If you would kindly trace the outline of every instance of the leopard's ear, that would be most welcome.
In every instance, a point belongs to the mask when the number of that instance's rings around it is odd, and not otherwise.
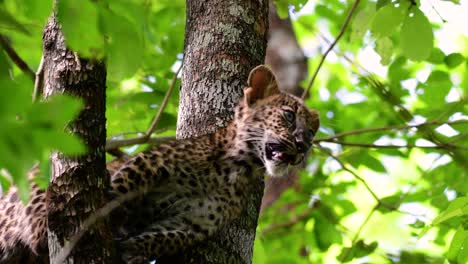
[[[256,102],[257,100],[266,98],[273,95],[280,93],[276,79],[275,75],[273,73],[267,66],[263,65],[259,65],[253,69],[250,73],[247,81],[248,87],[244,89],[244,100],[246,105],[250,105]]]

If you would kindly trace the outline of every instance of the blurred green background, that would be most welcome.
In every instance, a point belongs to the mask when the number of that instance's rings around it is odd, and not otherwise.
[[[264,201],[257,231],[253,263],[468,263],[468,180],[468,121],[466,99],[468,87],[468,1],[410,0],[363,1],[356,8],[342,38],[327,58],[306,100],[307,106],[320,110],[322,126],[316,137],[316,144],[304,168],[290,177],[279,191],[275,181],[267,181],[267,194],[271,202]],[[61,0],[58,7],[60,20],[68,45],[81,55],[107,59],[107,130],[109,139],[131,138],[144,133],[158,109],[174,75],[182,62],[185,18],[185,2],[180,0],[123,0],[81,1]],[[84,151],[79,140],[62,131],[65,125],[79,110],[81,104],[70,97],[58,96],[46,102],[32,103],[33,79],[28,71],[18,67],[7,48],[12,48],[34,73],[38,67],[42,53],[42,30],[52,9],[52,1],[38,0],[0,0],[0,124],[0,180],[4,191],[13,183],[19,186],[23,198],[27,198],[28,185],[25,174],[37,160],[47,169],[49,151],[57,149],[70,154]],[[296,85],[305,89],[324,52],[339,33],[354,1],[338,0],[276,0],[275,4],[278,17],[291,20],[294,37],[305,60],[307,77]],[[159,137],[175,135],[179,91],[175,88],[154,136]],[[130,154],[140,151],[147,145],[137,145],[122,149]],[[47,184],[47,174],[37,179],[43,186]],[[274,34],[275,27],[270,27],[270,37]]]

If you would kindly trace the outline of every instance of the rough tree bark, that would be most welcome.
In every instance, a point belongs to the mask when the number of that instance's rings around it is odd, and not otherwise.
[[[185,38],[185,54],[181,88],[177,137],[182,138],[191,137],[212,132],[221,127],[225,127],[232,118],[234,107],[237,103],[245,86],[249,71],[255,66],[264,63],[268,25],[268,0],[257,1],[243,0],[211,0],[205,1],[187,0],[187,18]],[[177,258],[179,263],[251,263],[253,246],[259,210],[264,186],[263,179],[258,179],[247,201],[245,201],[246,209],[241,218],[221,230],[219,234],[202,244],[180,254]],[[173,258],[163,263],[175,263]]]
[[[79,230],[82,223],[86,218],[104,203],[103,191],[109,183],[109,178],[106,171],[105,160],[105,141],[106,137],[105,118],[105,97],[106,69],[102,62],[80,59],[78,55],[67,49],[57,21],[52,16],[45,28],[43,37],[44,59],[44,97],[57,93],[64,93],[81,98],[84,103],[84,108],[76,119],[70,123],[68,129],[82,138],[88,150],[87,154],[79,157],[66,157],[58,153],[52,155],[52,180],[47,191],[48,221],[48,234],[49,254],[51,263],[56,263],[57,254],[63,249],[64,242],[68,240]],[[80,241],[74,248],[70,256],[66,259],[66,263],[110,263],[111,247],[112,238],[106,224],[101,223],[94,226]]]

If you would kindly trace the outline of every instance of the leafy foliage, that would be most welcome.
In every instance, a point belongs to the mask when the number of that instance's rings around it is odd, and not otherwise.
[[[156,112],[173,75],[171,68],[181,58],[177,55],[182,53],[184,25],[184,8],[183,1],[161,1],[153,5],[143,5],[138,1],[72,1],[64,0],[58,2],[58,14],[68,45],[85,57],[107,58],[108,71],[108,95],[107,100],[108,134],[114,138],[121,138],[135,136],[137,132],[145,130]],[[48,182],[48,156],[51,150],[58,150],[68,154],[83,153],[84,149],[79,140],[66,132],[66,125],[80,110],[79,103],[74,99],[64,96],[57,96],[40,103],[32,103],[33,81],[17,67],[0,46],[0,87],[5,87],[0,100],[0,122],[2,126],[0,133],[0,147],[2,151],[0,157],[0,181],[4,192],[13,181],[20,189],[21,196],[25,201],[28,197],[29,185],[26,174],[36,162],[40,162],[43,175],[36,177],[36,181]],[[51,4],[37,4],[37,1],[23,0],[8,0],[0,2],[0,32],[19,55],[33,69],[37,69],[41,56],[42,29],[52,10],[52,1],[45,1]],[[176,119],[178,93],[174,93],[157,129],[170,134],[174,133]],[[160,19],[172,22],[161,30]],[[129,149],[136,152],[145,146]]]
[[[468,85],[467,38],[454,27],[449,12],[439,12],[438,8],[455,11],[460,1],[430,1],[400,0],[362,0],[359,5],[344,36],[324,65],[305,103],[321,112],[322,127],[316,141],[316,146],[304,170],[300,171],[294,188],[289,188],[278,201],[263,211],[259,223],[253,263],[445,263],[466,263],[468,259],[467,197],[468,187],[467,175],[468,153],[466,92]],[[59,16],[68,44],[82,56],[105,58],[108,66],[107,99],[107,127],[109,140],[130,138],[144,134],[158,109],[182,58],[185,16],[184,0],[141,1],[133,0],[76,1],[62,0],[58,4]],[[37,104],[31,102],[33,82],[2,49],[0,55],[0,87],[4,87],[0,102],[0,180],[4,189],[12,183],[19,185],[23,199],[27,199],[28,182],[24,175],[39,160],[43,172],[42,183],[47,182],[48,170],[47,156],[52,149],[76,154],[84,150],[79,140],[65,133],[66,123],[78,113],[81,103],[68,97],[58,96]],[[321,55],[319,50],[324,50],[339,32],[353,1],[329,0],[325,1],[275,0],[280,17],[291,16],[298,41],[307,54],[310,74],[314,71]],[[0,2],[0,32],[30,68],[37,69],[41,56],[41,30],[52,9],[52,1],[4,0]],[[154,135],[173,135],[177,118],[178,94],[175,88]],[[136,145],[122,149],[130,154],[144,149],[147,145]]]
[[[316,141],[322,149],[315,149],[309,164],[301,174],[297,188],[282,195],[279,201],[264,211],[259,227],[257,241],[261,241],[263,256],[254,263],[306,263],[444,263],[445,259],[452,263],[466,263],[466,216],[465,212],[467,156],[466,94],[467,84],[466,37],[457,36],[460,44],[446,48],[446,40],[437,37],[439,32],[453,30],[447,11],[436,13],[439,6],[456,9],[453,5],[436,3],[432,8],[429,3],[403,0],[397,1],[361,1],[344,36],[321,70],[307,103],[321,112],[322,129]],[[337,34],[353,1],[332,1],[309,2],[299,13],[293,13],[293,24],[299,41],[308,52],[310,75],[316,68],[320,55],[311,50],[310,43],[319,43],[324,51]],[[393,127],[424,122],[436,122],[433,126],[399,129]],[[383,129],[375,132],[358,133],[336,138],[341,133],[357,132],[375,127]],[[303,208],[311,200],[311,195],[321,203]],[[437,122],[457,121],[461,123],[439,126]],[[454,153],[439,144],[454,144]],[[450,21],[444,24],[439,16]],[[383,80],[383,86],[374,80]],[[399,148],[391,145],[411,147]]]

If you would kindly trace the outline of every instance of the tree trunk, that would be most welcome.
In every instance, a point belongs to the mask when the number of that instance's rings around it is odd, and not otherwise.
[[[268,0],[255,1],[240,0],[211,0],[207,1],[187,0],[187,18],[185,38],[185,54],[180,97],[179,115],[177,133],[177,138],[185,138],[209,133],[227,125],[232,118],[234,107],[238,102],[246,83],[249,71],[255,66],[264,62],[268,24]],[[243,214],[240,218],[224,228],[218,234],[207,241],[175,257],[162,261],[166,263],[172,263],[176,260],[181,263],[251,263],[258,215],[264,186],[263,179],[258,179],[248,198],[244,203],[246,207]]]
[[[102,206],[104,201],[103,190],[109,185],[109,177],[106,171],[105,162],[105,141],[106,137],[105,118],[105,95],[106,71],[104,63],[81,59],[71,51],[66,48],[63,35],[55,18],[50,18],[44,32],[43,40],[44,52],[44,97],[57,93],[65,93],[82,99],[84,107],[77,119],[70,123],[68,129],[82,138],[88,151],[86,155],[75,157],[67,157],[58,153],[52,154],[52,178],[47,193],[48,219],[48,234],[49,254],[51,263],[56,263],[58,254],[64,247],[64,242],[69,240],[80,228],[84,220],[98,208]],[[95,224],[73,249],[65,263],[109,263],[112,244],[112,238],[108,228],[104,223]]]

